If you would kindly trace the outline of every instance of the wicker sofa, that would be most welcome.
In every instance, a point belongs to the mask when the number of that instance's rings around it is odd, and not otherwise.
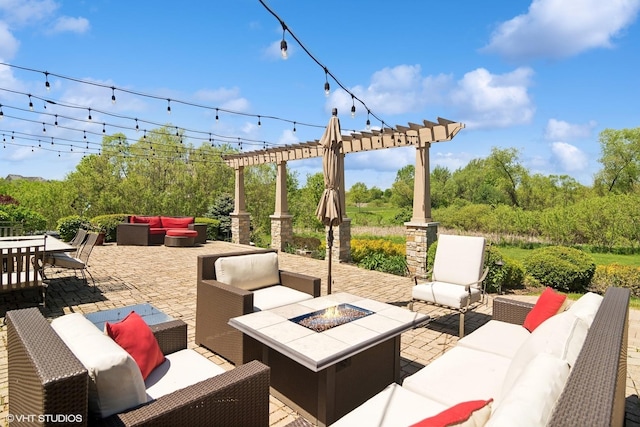
[[[202,224],[194,223],[194,217],[147,216],[129,215],[126,222],[118,224],[117,229],[117,245],[134,245],[138,246],[163,245],[167,230],[184,229],[193,230],[198,231],[194,243],[205,243],[207,238],[207,224]]]
[[[261,349],[254,340],[249,340],[239,331],[228,324],[229,319],[263,309],[271,308],[319,296],[321,279],[302,274],[280,270],[277,265],[277,252],[272,249],[256,249],[258,250],[197,256],[197,298],[195,342],[222,356],[237,365],[261,358]]]
[[[184,425],[195,426],[267,426],[269,422],[269,368],[256,361],[247,364],[157,398],[137,407],[103,418],[97,418],[89,413],[90,381],[87,369],[74,355],[51,325],[36,308],[8,311],[6,316],[7,326],[9,411],[14,417],[13,425],[59,425],[60,420],[52,422],[39,418],[44,415],[73,416],[65,425],[154,426]],[[164,355],[176,354],[187,347],[187,324],[178,320],[150,326]],[[17,421],[19,416],[34,417],[28,424]]]
[[[368,425],[387,426],[406,426],[419,423],[439,414],[459,403],[479,399],[485,401],[494,398],[487,411],[479,410],[472,417],[483,415],[476,425],[497,426],[510,425],[587,426],[623,426],[625,421],[626,360],[630,294],[628,289],[610,288],[596,305],[591,304],[586,317],[583,304],[574,303],[575,307],[550,318],[555,320],[543,328],[544,322],[528,336],[532,338],[538,329],[550,333],[542,346],[535,349],[536,355],[524,363],[514,382],[508,384],[509,375],[519,356],[533,349],[525,334],[524,341],[516,337],[522,332],[518,330],[534,305],[501,297],[494,299],[492,320],[458,342],[456,346],[417,372],[405,378],[401,386],[394,383],[336,422],[334,426]],[[564,333],[554,327],[572,316],[581,317],[568,330],[569,342],[560,337]],[[556,347],[566,351],[566,357],[555,357]],[[505,360],[507,367],[492,362],[500,358]],[[511,359],[499,353],[516,353]],[[593,294],[586,299],[594,302]]]

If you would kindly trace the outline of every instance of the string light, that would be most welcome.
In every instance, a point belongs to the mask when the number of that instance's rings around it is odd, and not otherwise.
[[[171,114],[171,108],[170,104],[171,100],[169,99],[167,99],[168,104],[167,107],[167,113],[170,114]]]
[[[258,117],[258,127],[261,127],[261,122],[259,114]]]
[[[352,101],[351,114],[351,118],[355,118],[356,109],[354,99],[355,98],[352,94]]]
[[[218,108],[216,108],[216,113],[215,118],[217,124],[219,121]]]
[[[371,124],[369,116],[370,115],[370,111],[368,109],[367,113],[366,130],[370,130],[371,128]]]
[[[103,134],[106,133],[106,127],[105,129],[106,123],[103,123],[103,127],[102,132]]]
[[[44,121],[42,124],[43,126],[43,133],[46,133],[46,129]]]
[[[4,116],[4,114],[2,110],[2,104],[0,104],[0,121]]]
[[[139,127],[138,120],[136,117],[135,121],[136,123],[135,128],[136,132],[139,132]]]
[[[50,90],[50,84],[48,80],[48,75],[50,74],[46,71],[44,72],[45,76],[45,87],[48,93]]]
[[[293,132],[295,135],[296,131],[296,123],[294,120],[293,127]]]
[[[91,108],[89,108],[88,111],[88,120],[91,121],[92,121],[91,110]]]
[[[55,117],[55,121],[54,124],[57,128],[58,126],[58,116],[56,113]]]
[[[115,87],[112,86],[111,88],[112,90],[112,94],[111,101],[112,99],[112,104],[115,104],[116,102],[115,91]]]
[[[288,51],[287,43],[285,39],[285,33],[287,29],[285,24],[282,21],[283,32],[283,36],[282,40],[280,44],[281,54],[282,57],[285,61],[288,57],[288,54],[287,49]]]
[[[324,92],[326,97],[329,97],[330,93],[330,85],[328,79],[328,71],[326,67],[324,69],[325,73],[325,77]]]
[[[33,111],[34,109],[33,103],[31,99],[31,95],[30,94],[28,95],[29,99],[29,107],[30,111]]]

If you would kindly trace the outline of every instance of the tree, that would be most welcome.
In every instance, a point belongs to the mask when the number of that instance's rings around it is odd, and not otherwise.
[[[361,205],[369,201],[370,197],[367,185],[361,182],[356,182],[351,188],[348,193],[349,196],[353,203],[360,209]]]
[[[640,181],[640,127],[639,128],[615,130],[613,129],[606,129],[601,132],[599,136],[599,140],[601,147],[601,156],[599,160],[603,164],[603,169],[597,173],[595,181],[595,187],[601,194],[608,193],[620,194],[638,191],[638,185]]]
[[[487,177],[494,185],[505,193],[509,201],[512,206],[518,207],[519,203],[517,193],[517,189],[523,178],[527,173],[526,169],[519,163],[519,151],[514,148],[500,149],[493,147],[487,159],[487,165],[489,169],[489,176]]]
[[[413,205],[413,196],[414,186],[415,166],[410,164],[400,169],[397,173],[396,178],[391,188],[391,202],[395,205],[401,208],[411,208]]]
[[[431,193],[430,197],[432,208],[446,207],[451,203],[448,185],[451,179],[452,175],[448,168],[441,166],[436,166],[430,175]]]

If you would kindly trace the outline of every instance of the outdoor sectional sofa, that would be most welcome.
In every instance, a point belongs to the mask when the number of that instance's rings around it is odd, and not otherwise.
[[[279,269],[277,251],[270,249],[255,249],[257,250],[197,256],[197,297],[195,342],[222,356],[237,365],[261,358],[262,354],[261,348],[256,342],[228,324],[229,319],[258,311],[294,303],[320,296],[321,279],[302,274]]]
[[[142,382],[141,372],[136,364],[117,355],[124,350],[108,337],[79,313],[65,315],[48,322],[36,308],[7,311],[8,386],[9,412],[14,418],[11,425],[138,426],[268,426],[270,368],[256,361],[226,371],[193,350],[187,348],[187,325],[179,319],[149,326],[167,360],[149,374],[136,397],[144,402],[123,410],[116,408],[132,395],[130,383],[137,374]],[[91,363],[87,369],[87,355]],[[44,416],[56,417],[53,421]],[[107,410],[110,415],[102,416]]]
[[[135,245],[139,246],[160,245],[165,242],[165,237],[169,230],[189,230],[197,232],[197,236],[194,238],[193,243],[205,243],[207,238],[206,234],[207,230],[206,224],[198,224],[194,223],[194,217],[147,216],[131,215],[125,223],[118,224],[117,229],[117,245]]]
[[[333,427],[363,425],[390,426],[432,425],[430,418],[438,415],[444,418],[454,412],[448,409],[465,402],[494,400],[474,413],[468,421],[487,426],[623,426],[625,421],[625,399],[627,344],[630,293],[628,289],[609,288],[604,297],[589,293],[561,312],[544,321],[530,333],[522,325],[534,305],[501,297],[494,299],[492,320],[458,342],[456,346],[417,372],[405,378],[401,385],[392,384],[336,422]]]

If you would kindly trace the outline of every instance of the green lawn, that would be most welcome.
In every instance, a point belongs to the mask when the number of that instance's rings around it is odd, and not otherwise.
[[[624,265],[640,267],[640,258],[637,254],[627,255],[604,253],[589,253],[594,258],[596,265],[606,265],[616,263]],[[531,249],[526,249],[515,247],[504,247],[500,246],[498,249],[503,255],[517,260],[521,262],[531,254]]]

